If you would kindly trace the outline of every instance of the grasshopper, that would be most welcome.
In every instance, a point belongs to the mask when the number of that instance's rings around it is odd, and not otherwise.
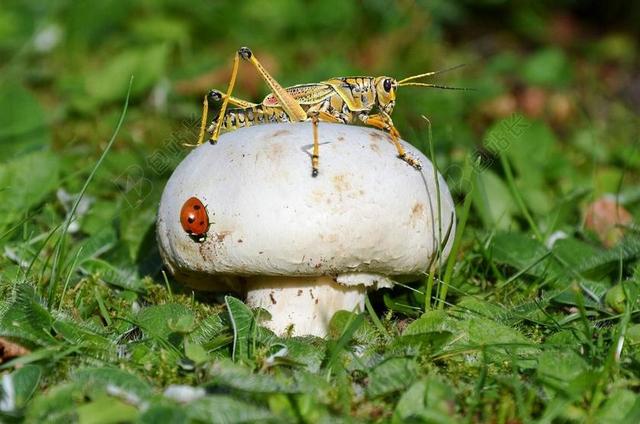
[[[430,76],[456,68],[424,73],[399,80],[387,76],[337,77],[318,83],[302,84],[284,88],[268,73],[248,47],[241,47],[234,57],[230,81],[226,94],[212,89],[204,98],[201,126],[197,146],[204,142],[205,132],[210,135],[209,142],[215,145],[221,131],[228,131],[263,123],[312,121],[313,128],[312,178],[318,176],[319,148],[317,128],[319,121],[348,124],[359,122],[388,132],[400,159],[419,170],[422,164],[406,153],[399,140],[401,136],[393,123],[391,115],[395,106],[396,90],[402,86],[417,86],[453,89],[458,88],[425,83],[414,81],[417,79]],[[250,62],[272,91],[260,103],[254,103],[231,96],[235,83],[240,59]],[[207,127],[207,119],[209,104],[221,100],[222,104],[218,115]],[[228,109],[229,104],[235,107]]]

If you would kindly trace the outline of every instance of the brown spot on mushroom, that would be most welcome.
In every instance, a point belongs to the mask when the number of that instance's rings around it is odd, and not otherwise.
[[[351,187],[351,185],[345,174],[338,174],[340,175],[335,175],[332,180],[333,180],[333,184],[337,192],[343,192],[348,191]]]
[[[309,289],[309,292],[312,299],[316,298],[314,297],[312,289]]]
[[[226,237],[232,233],[233,232],[226,230],[228,231],[222,231],[215,234],[217,242],[221,243],[222,242],[224,241]]]
[[[278,160],[280,159],[284,151],[284,148],[282,144],[278,143],[274,143],[269,145],[267,152],[267,156],[269,160],[273,161]]]
[[[339,141],[344,141],[344,137],[342,136],[340,136],[336,139]]]
[[[378,132],[377,131],[373,131],[369,133],[370,139],[373,141],[379,141],[383,139],[382,135]]]
[[[243,240],[242,239],[238,239],[237,242],[239,243],[243,243]]]
[[[418,202],[417,201],[412,208],[410,217],[410,221],[412,225],[415,225],[419,221],[423,214],[425,208],[423,203]]]
[[[201,243],[198,247],[198,249],[199,253],[203,260],[207,261],[206,248],[207,250],[206,246],[208,246],[204,243]]]
[[[313,303],[318,304],[319,303],[319,299],[315,299],[315,302]]]
[[[290,131],[286,130],[279,130],[275,132],[270,136],[274,138],[279,136],[284,135],[290,134]]]
[[[325,192],[321,190],[316,190],[318,189],[311,191],[311,195],[312,197],[314,202],[316,202],[320,203],[324,200],[325,196]]]
[[[329,234],[320,234],[319,237],[321,241],[328,243],[335,243],[337,242],[339,238],[337,234],[333,233]]]
[[[380,148],[379,144],[373,143],[369,145],[370,149],[375,152],[375,153],[380,154]]]
[[[300,289],[297,291],[297,295],[298,297],[302,295],[303,291],[304,290]]]
[[[270,292],[269,296],[271,301],[273,305],[277,304],[277,302],[274,296],[274,292],[272,292],[274,291]]]

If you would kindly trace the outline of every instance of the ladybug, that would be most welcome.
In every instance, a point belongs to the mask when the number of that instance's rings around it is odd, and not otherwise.
[[[204,240],[210,224],[206,209],[203,203],[197,197],[190,197],[183,205],[180,214],[180,222],[185,232],[196,241],[200,242]]]

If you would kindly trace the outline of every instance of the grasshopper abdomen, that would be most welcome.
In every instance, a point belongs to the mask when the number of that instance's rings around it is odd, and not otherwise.
[[[265,107],[260,105],[243,108],[234,108],[228,109],[223,118],[220,129],[222,133],[245,127],[266,123],[273,123],[290,122],[289,116],[279,108]],[[220,117],[219,116],[213,119],[206,131],[212,135]]]

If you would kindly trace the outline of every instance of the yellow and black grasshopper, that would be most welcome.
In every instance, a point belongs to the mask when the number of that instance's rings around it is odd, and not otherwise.
[[[393,78],[384,76],[374,77],[337,77],[318,83],[302,84],[284,88],[268,73],[247,47],[241,47],[235,56],[230,82],[226,94],[213,90],[205,96],[198,145],[204,142],[205,131],[210,135],[209,141],[215,144],[221,131],[228,131],[263,123],[312,121],[313,128],[312,177],[318,176],[319,148],[317,129],[319,121],[349,124],[358,122],[387,131],[398,152],[398,157],[417,169],[421,168],[420,163],[405,152],[399,141],[400,136],[392,121],[391,116],[394,108],[397,88],[401,86],[418,86],[453,89],[457,88],[413,81],[419,78],[434,75],[445,71],[430,72],[409,77],[398,81]],[[259,104],[246,101],[231,96],[235,83],[240,58],[249,61],[268,85],[272,92]],[[207,128],[208,103],[223,100],[219,114]],[[235,107],[227,110],[228,103]]]

